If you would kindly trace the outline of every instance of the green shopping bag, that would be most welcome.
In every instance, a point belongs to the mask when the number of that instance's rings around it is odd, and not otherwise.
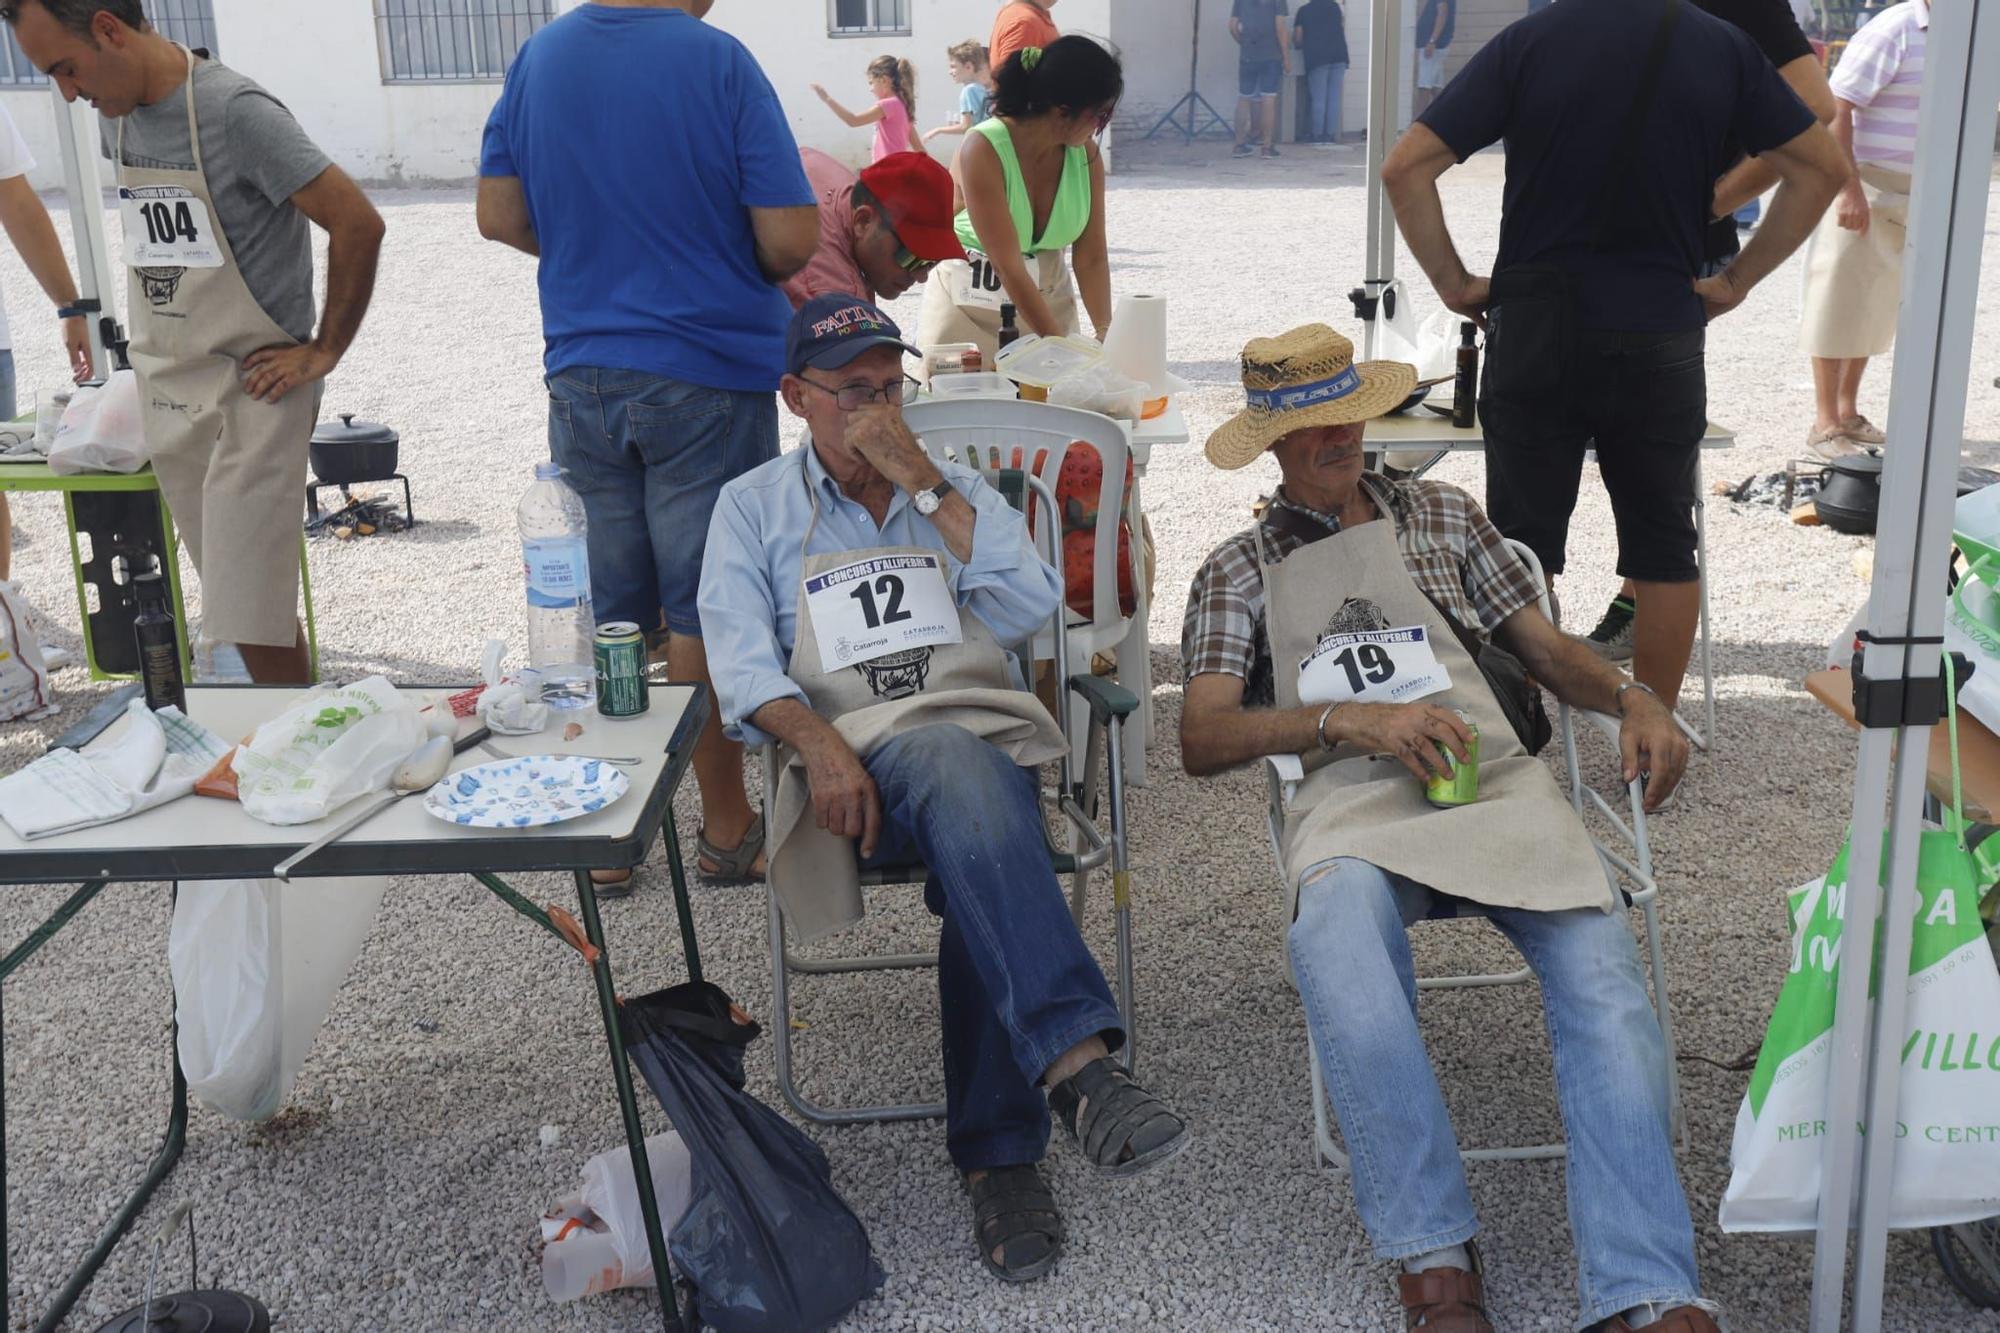
[[[1889,1225],[1899,1228],[1955,1224],[2000,1214],[2000,982],[1980,911],[1981,869],[1967,845],[1958,785],[1955,706],[1950,711],[1955,798],[1950,827],[1921,832],[1905,1023]],[[1826,875],[1790,895],[1794,942],[1790,966],[1735,1125],[1731,1148],[1732,1176],[1718,1214],[1724,1231],[1805,1231],[1817,1227],[1821,1153],[1829,1128],[1824,1117],[1838,968],[1854,961],[1843,936],[1850,849],[1845,843]],[[1877,985],[1879,941],[1869,954],[1871,995]]]

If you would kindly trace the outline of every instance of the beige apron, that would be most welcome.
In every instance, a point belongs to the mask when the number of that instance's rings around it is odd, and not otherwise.
[[[1302,757],[1315,767],[1301,786],[1285,828],[1284,861],[1295,909],[1302,872],[1333,857],[1358,858],[1454,897],[1494,906],[1546,910],[1613,906],[1603,868],[1582,823],[1541,760],[1526,753],[1480,672],[1447,622],[1410,576],[1386,511],[1383,518],[1349,527],[1298,549],[1274,566],[1265,559],[1260,521],[1256,526],[1277,701],[1281,708],[1300,708],[1298,669],[1337,614],[1346,628],[1365,619],[1378,628],[1423,626],[1452,686],[1422,702],[1463,710],[1480,731],[1480,799],[1470,806],[1442,810],[1429,805],[1422,785],[1395,759],[1345,748]]]
[[[201,579],[203,636],[211,641],[289,647],[296,642],[300,528],[308,449],[322,386],[292,389],[279,403],[261,403],[244,393],[240,361],[261,348],[299,344],[270,318],[247,287],[220,224],[204,169],[195,112],[194,55],[186,51],[189,72],[185,89],[193,170],[128,167],[123,158],[124,120],[117,135],[121,211],[128,217],[125,245],[128,267],[129,354],[139,381],[142,416],[155,474]],[[131,227],[134,202],[158,218],[156,237],[178,229],[180,239],[204,251],[212,266],[145,263],[148,229]]]
[[[819,497],[803,465],[810,442],[798,451],[800,480],[812,494],[814,518],[801,545],[802,567],[797,599],[797,637],[787,675],[803,689],[813,710],[832,725],[862,759],[896,734],[932,724],[956,724],[998,747],[1020,766],[1036,765],[1059,756],[1066,748],[1057,725],[1034,695],[1012,685],[1008,656],[977,616],[958,606],[962,642],[893,652],[856,665],[823,672],[819,641],[807,602],[807,582],[828,570],[862,560],[905,555],[938,556],[931,548],[887,547],[814,554],[810,550],[819,515]],[[857,923],[864,916],[854,841],[816,827],[803,759],[788,746],[780,746],[775,808],[769,813],[771,844],[769,875],[791,929],[810,942]]]
[[[986,290],[988,284],[978,280],[974,274],[988,272],[984,255],[968,250],[969,261],[946,260],[939,263],[926,280],[916,345],[926,348],[954,342],[977,343],[990,367],[997,356],[1000,304],[1008,299],[1003,289]],[[1079,332],[1076,293],[1064,251],[1052,250],[1024,256],[1041,292],[1066,334]],[[1026,325],[1017,318],[1017,327],[1026,335]]]
[[[1838,226],[1838,206],[1828,207],[1806,246],[1801,323],[1801,350],[1813,357],[1839,359],[1880,356],[1892,350],[1899,315],[1902,271],[1911,184],[1908,174],[1865,164],[1858,168],[1870,210],[1869,227],[1863,234]]]

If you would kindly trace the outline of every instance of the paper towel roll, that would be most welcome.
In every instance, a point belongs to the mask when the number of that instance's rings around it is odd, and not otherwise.
[[[1106,358],[1113,369],[1133,380],[1150,385],[1153,396],[1164,397],[1185,387],[1166,369],[1166,297],[1151,295],[1132,295],[1119,298],[1115,306],[1111,331],[1105,346]]]

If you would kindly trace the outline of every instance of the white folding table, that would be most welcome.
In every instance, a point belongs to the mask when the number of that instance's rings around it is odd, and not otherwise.
[[[682,1327],[623,1040],[608,953],[589,868],[635,867],[664,832],[689,978],[701,980],[700,965],[671,805],[712,702],[701,684],[655,684],[647,712],[625,720],[584,713],[585,732],[567,745],[554,733],[493,739],[505,753],[637,756],[640,764],[622,769],[632,784],[625,796],[593,814],[544,828],[489,830],[450,825],[425,812],[421,795],[403,800],[293,869],[292,877],[469,874],[514,909],[575,948],[592,971],[638,1187],[666,1329]],[[11,975],[110,883],[260,878],[349,813],[347,806],[314,823],[281,828],[258,822],[232,802],[191,795],[127,820],[27,842],[0,823],[0,885],[75,883],[81,885],[44,924],[0,960],[0,981]],[[146,1174],[35,1326],[39,1333],[56,1328],[179,1158],[187,1124],[187,1090],[175,1045],[168,1130]],[[189,715],[225,738],[243,737],[307,693],[295,688],[192,686],[187,691]],[[574,875],[581,921],[559,906],[538,907],[498,877],[501,872],[564,871]],[[0,1327],[13,1328],[6,1305],[4,1085],[0,1083]],[[492,759],[475,747],[453,760],[454,772]]]

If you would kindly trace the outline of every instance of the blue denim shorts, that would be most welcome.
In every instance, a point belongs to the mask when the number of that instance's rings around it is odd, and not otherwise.
[[[1239,65],[1239,95],[1245,99],[1275,98],[1279,95],[1283,77],[1283,62],[1279,60],[1240,60]]]
[[[643,372],[579,367],[548,377],[550,454],[584,502],[588,520],[593,610],[598,623],[627,619],[650,631],[663,621],[673,633],[700,637],[697,598],[702,558],[714,504],[724,483],[777,456],[779,445],[776,395],[709,388]]]

